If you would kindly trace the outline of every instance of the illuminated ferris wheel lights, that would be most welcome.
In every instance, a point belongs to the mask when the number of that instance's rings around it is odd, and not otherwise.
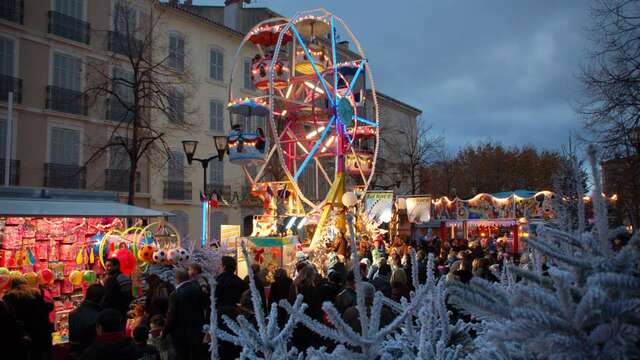
[[[335,136],[331,136],[328,140],[326,144],[322,147],[321,152],[322,153],[326,152],[327,148],[327,147],[331,146],[334,140],[335,140]]]
[[[293,84],[290,84],[287,89],[285,96],[286,99],[290,99],[289,98],[292,92],[293,86]]]
[[[310,89],[320,94],[324,95],[325,93],[322,89],[316,86],[312,83],[309,81],[304,81],[305,86],[306,86]]]
[[[307,134],[305,138],[308,139],[310,139],[316,136],[317,134],[325,129],[325,126],[321,126],[316,130],[314,130]]]

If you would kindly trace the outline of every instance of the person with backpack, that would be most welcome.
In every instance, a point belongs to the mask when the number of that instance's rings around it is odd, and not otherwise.
[[[131,279],[120,271],[120,261],[116,258],[109,258],[106,262],[107,277],[104,283],[105,294],[101,304],[103,309],[113,309],[118,311],[125,319],[129,308],[130,304],[133,299],[132,292],[132,284]]]

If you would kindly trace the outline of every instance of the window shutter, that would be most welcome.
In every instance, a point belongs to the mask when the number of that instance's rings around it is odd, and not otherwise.
[[[4,120],[0,120],[0,159],[5,159],[5,152],[7,137],[7,132],[6,121]]]
[[[209,183],[216,185],[224,185],[224,163],[216,159],[209,163],[210,168],[209,173],[210,178]]]
[[[176,151],[171,151],[171,157],[169,161],[169,172],[168,177],[170,181],[184,181],[184,156],[182,152]]]

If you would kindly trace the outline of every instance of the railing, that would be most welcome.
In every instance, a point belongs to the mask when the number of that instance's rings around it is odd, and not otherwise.
[[[131,34],[127,34],[115,31],[110,31],[108,38],[108,50],[121,55],[132,58],[136,58],[139,54],[142,49],[143,45],[142,41],[136,38]]]
[[[87,95],[81,92],[55,86],[47,86],[47,93],[46,108],[52,110],[75,114],[83,115],[87,115]]]
[[[82,189],[86,188],[86,168],[76,165],[72,165],[49,163],[44,163],[44,187],[65,188]]]
[[[231,185],[213,184],[207,184],[207,193],[212,194],[210,193],[214,193],[218,196],[219,200],[220,198],[224,199],[228,201],[232,199]]]
[[[106,101],[106,119],[113,121],[120,122],[132,122],[134,115],[134,113],[130,111],[118,100],[114,98],[107,98]]]
[[[128,192],[129,188],[129,181],[130,171],[126,169],[105,169],[105,190],[109,191]],[[141,192],[141,185],[140,172],[136,172],[136,181],[135,188],[136,192]]]
[[[49,21],[48,26],[48,32],[65,38],[84,43],[89,44],[90,40],[90,25],[89,23],[74,17],[69,16],[59,12],[53,11],[49,11],[48,14]]]
[[[13,92],[13,101],[16,103],[21,103],[22,97],[22,79],[0,74],[0,101],[7,101],[9,92]]]
[[[0,18],[3,19],[21,24],[25,23],[24,22],[24,4],[23,0],[0,0]]]
[[[164,192],[163,190],[164,199],[171,200],[192,200],[192,186],[191,182],[177,181],[165,181],[164,184]]]
[[[9,185],[19,185],[20,165],[20,160],[10,160],[10,166]],[[4,181],[5,177],[5,159],[0,158],[0,184],[5,185]]]

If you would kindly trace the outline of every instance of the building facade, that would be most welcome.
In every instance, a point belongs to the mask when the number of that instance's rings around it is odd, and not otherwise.
[[[104,96],[88,97],[86,91],[93,84],[95,72],[107,72],[115,78],[127,78],[127,58],[119,56],[123,26],[152,26],[154,58],[167,58],[172,71],[188,71],[192,80],[189,94],[176,94],[168,103],[172,114],[189,119],[193,126],[186,128],[178,126],[161,113],[153,115],[155,126],[162,130],[170,156],[162,159],[141,159],[136,174],[136,205],[175,212],[176,216],[173,220],[184,237],[199,239],[202,225],[199,193],[203,189],[202,168],[198,162],[188,165],[181,143],[187,139],[199,141],[195,157],[208,157],[216,153],[212,136],[228,134],[232,122],[226,109],[229,81],[235,53],[246,31],[259,21],[278,15],[265,8],[242,8],[242,2],[220,7],[202,7],[181,3],[144,0],[0,0],[0,158],[11,157],[11,185],[118,191],[125,199],[130,173],[126,156],[111,148],[95,157],[100,140],[110,137],[122,119],[117,117],[123,110],[113,103],[113,95],[130,96],[113,88]],[[211,237],[218,238],[221,224],[243,224],[243,233],[250,233],[252,216],[262,212],[261,204],[252,199],[241,167],[222,161],[213,160],[207,170],[208,188],[222,194],[221,206],[210,211]],[[246,96],[255,95],[248,71],[253,52],[246,47],[234,74],[234,92]],[[381,121],[393,123],[397,111],[406,113],[401,121],[414,121],[419,111],[407,112],[405,106],[389,97],[390,101],[382,101]],[[8,92],[13,92],[12,127],[8,130]],[[128,9],[126,22],[118,15],[123,6]],[[261,118],[248,118],[253,127],[260,126]],[[12,140],[11,154],[6,154],[5,145],[8,138]],[[146,36],[135,34],[134,41],[144,41]]]

